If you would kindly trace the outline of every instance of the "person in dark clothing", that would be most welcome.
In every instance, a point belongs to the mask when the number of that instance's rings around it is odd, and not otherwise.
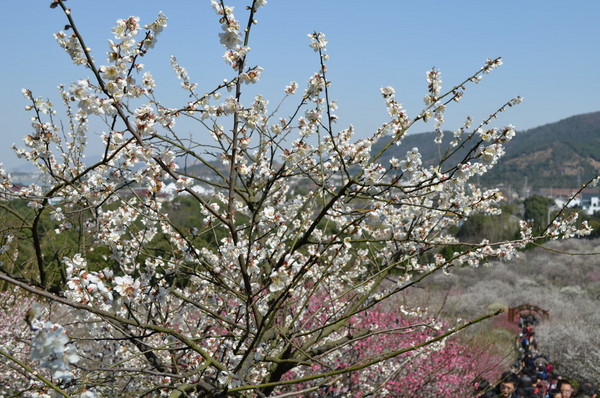
[[[517,392],[518,384],[518,380],[517,376],[513,373],[509,372],[505,372],[502,376],[499,384],[497,385],[493,395],[491,395],[492,397],[509,398],[522,398],[520,394]]]
[[[593,383],[588,382],[584,382],[579,386],[577,398],[597,398],[597,392],[596,388]]]
[[[493,389],[492,389],[490,384],[487,380],[482,378],[478,378],[473,384],[475,392],[475,397],[478,398],[491,398],[494,396],[493,393]]]
[[[533,393],[535,388],[533,385],[533,381],[531,377],[526,374],[523,374],[519,379],[519,383],[517,391],[520,396],[525,398],[529,398],[533,396]]]

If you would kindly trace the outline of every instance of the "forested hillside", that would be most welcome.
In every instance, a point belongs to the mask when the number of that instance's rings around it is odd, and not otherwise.
[[[515,138],[506,145],[506,154],[503,160],[484,176],[481,177],[480,182],[491,187],[502,184],[520,187],[527,183],[531,188],[552,187],[574,188],[596,175],[600,172],[600,112],[575,116],[518,133]],[[439,145],[434,143],[435,132],[406,136],[401,145],[390,150],[386,157],[404,157],[407,151],[418,146],[425,164],[437,163],[447,151],[453,132],[446,132],[443,143]],[[452,164],[467,155],[465,150],[459,151],[448,160]],[[384,143],[384,139],[374,147],[374,154]]]

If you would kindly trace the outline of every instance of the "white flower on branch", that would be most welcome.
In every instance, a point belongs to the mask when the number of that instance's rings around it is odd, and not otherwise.
[[[70,381],[73,376],[71,370],[70,365],[78,362],[80,358],[76,351],[75,347],[69,343],[69,339],[62,326],[48,322],[44,322],[39,329],[35,330],[35,337],[32,344],[31,357],[34,360],[39,361],[41,367],[49,369],[54,377],[65,382]]]
[[[285,88],[285,93],[290,95],[295,94],[296,91],[298,87],[298,85],[296,82],[292,82],[287,86]]]
[[[308,36],[310,40],[310,46],[314,51],[325,50],[328,42],[326,39],[324,34],[320,32],[313,32],[315,33],[308,34]]]
[[[84,50],[81,45],[79,41],[74,33],[67,37],[66,33],[61,31],[55,34],[54,36],[60,46],[67,51],[73,62],[77,65],[83,65],[87,64],[87,59],[85,55]]]

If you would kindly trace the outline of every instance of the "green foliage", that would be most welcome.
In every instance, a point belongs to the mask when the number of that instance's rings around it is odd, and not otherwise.
[[[92,250],[94,235],[93,228],[86,228],[85,220],[89,215],[89,210],[82,207],[81,211],[66,214],[62,224],[69,227],[58,229],[61,222],[51,218],[50,214],[52,209],[61,205],[48,206],[48,211],[44,211],[36,222],[35,213],[22,199],[2,202],[0,209],[0,221],[2,225],[2,234],[0,238],[0,270],[7,272],[26,280],[39,281],[39,263],[43,264],[47,288],[55,291],[66,284],[66,276],[62,260],[65,256],[69,257],[78,252],[87,252],[88,271],[96,271],[108,267],[118,275],[123,273],[112,258],[113,254],[107,246],[96,247]],[[203,224],[203,217],[197,202],[189,196],[178,196],[174,201],[165,203],[164,207],[174,228],[182,232],[194,247],[213,246],[226,234]],[[171,243],[164,232],[159,232],[150,243],[138,255],[137,259],[142,265],[146,258],[161,256],[167,260],[172,252]],[[31,243],[35,238],[41,242],[40,259],[35,252]],[[105,205],[107,209],[116,209],[127,204],[123,200]],[[132,228],[144,229],[144,224],[134,224]],[[14,248],[12,257],[7,254],[9,246]]]
[[[448,245],[443,247],[442,247],[439,252],[446,260],[449,260],[454,257],[454,253],[459,253],[464,251],[465,247],[462,245]]]
[[[474,243],[480,242],[483,237],[495,241],[501,241],[513,239],[518,230],[518,219],[514,216],[508,213],[504,213],[497,216],[479,214],[475,214],[465,221],[457,232],[456,236],[463,241]]]
[[[536,232],[540,232],[548,225],[549,219],[549,206],[554,203],[551,199],[538,195],[532,195],[525,199],[523,203],[524,205],[524,219],[533,224],[534,230]]]
[[[14,274],[26,280],[35,280],[38,273],[37,265],[40,257],[44,263],[44,269],[46,276],[46,286],[55,290],[64,280],[64,273],[60,263],[62,257],[74,253],[78,246],[81,236],[78,229],[74,228],[67,233],[55,233],[59,222],[51,219],[48,212],[42,213],[40,217],[36,219],[36,214],[27,204],[24,200],[16,199],[11,201],[3,202],[0,208],[0,220],[2,224],[2,235],[0,242],[7,249],[12,248],[12,255],[8,256],[5,249],[0,254],[0,269]],[[39,253],[35,252],[31,242],[38,239],[41,243]]]

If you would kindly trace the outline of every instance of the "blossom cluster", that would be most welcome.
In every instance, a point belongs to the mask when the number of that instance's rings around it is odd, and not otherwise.
[[[31,356],[31,332],[25,321],[27,313],[34,303],[33,298],[22,294],[14,287],[5,291],[0,292],[0,350],[11,353],[15,357],[21,360],[25,361]],[[7,359],[0,362],[0,394],[8,396],[10,392],[15,392],[21,389],[25,389],[27,385],[33,382],[34,376],[24,380],[19,377],[17,368],[13,362]]]
[[[76,363],[80,360],[73,345],[68,345],[69,339],[65,332],[63,326],[45,321],[37,331],[32,344],[31,355],[32,359],[39,361],[40,367],[49,369],[54,377],[59,380],[69,382],[73,377],[69,366]]]

